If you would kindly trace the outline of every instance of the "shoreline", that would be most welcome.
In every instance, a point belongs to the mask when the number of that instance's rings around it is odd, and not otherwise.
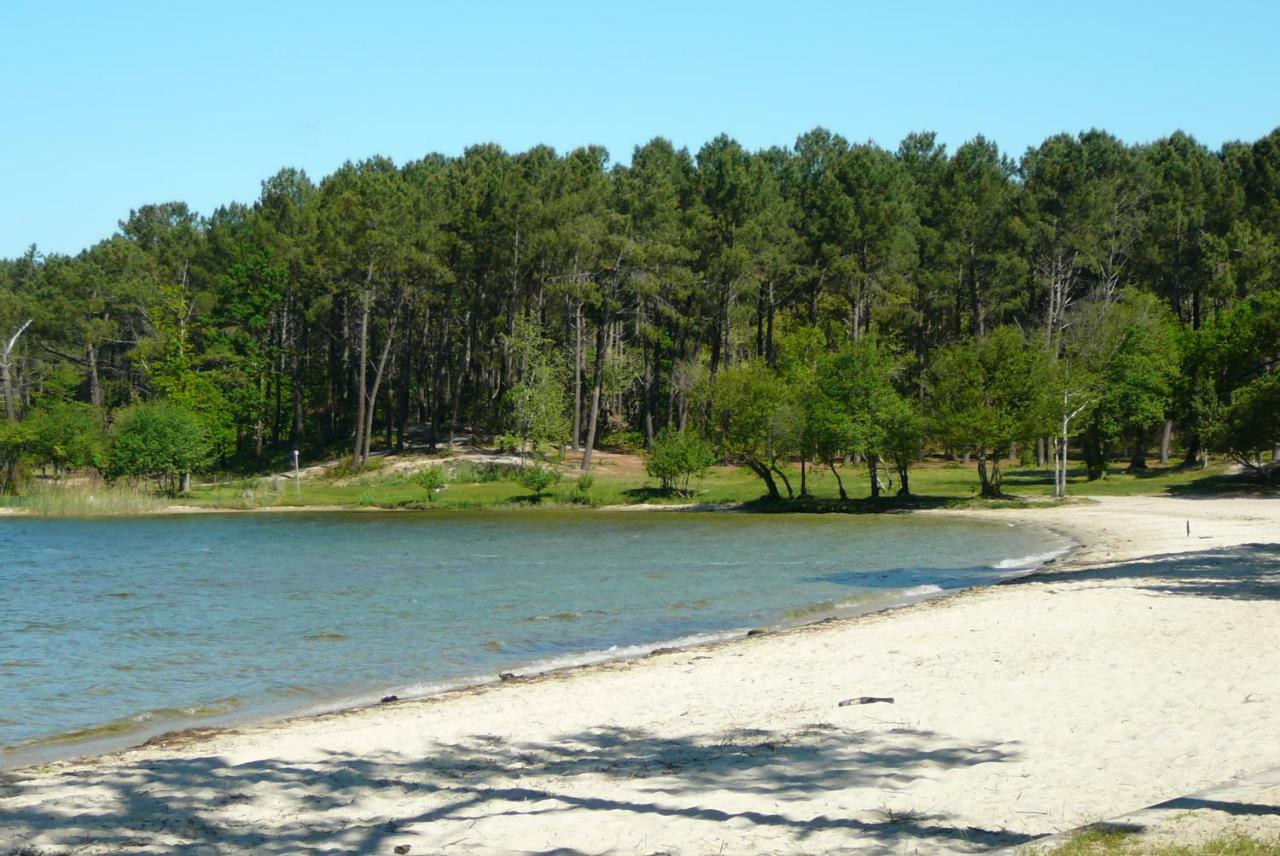
[[[0,775],[59,765],[74,765],[122,755],[150,746],[183,743],[215,733],[228,733],[241,729],[279,726],[320,717],[363,713],[390,703],[417,702],[499,685],[504,682],[528,682],[596,667],[640,661],[657,655],[713,649],[758,637],[904,610],[978,589],[1011,583],[1050,567],[1061,568],[1084,547],[1080,539],[1058,527],[1048,527],[1027,520],[1016,525],[1052,533],[1067,544],[1059,549],[1033,556],[1009,557],[990,567],[989,581],[952,588],[929,586],[933,591],[921,592],[908,588],[887,602],[842,607],[828,601],[804,607],[801,617],[785,614],[763,624],[704,631],[609,648],[593,648],[512,666],[510,671],[467,674],[432,682],[429,689],[418,691],[388,684],[294,709],[276,703],[263,709],[194,717],[192,724],[173,728],[139,728],[119,733],[110,728],[117,720],[63,734],[56,734],[7,748],[8,759],[0,752]],[[588,511],[755,513],[738,507],[696,504],[670,506],[650,504],[646,505],[595,507]],[[280,507],[229,511],[295,511],[340,512],[413,511],[408,509]],[[188,514],[218,513],[217,509],[191,508]],[[135,516],[152,516],[169,512],[153,512]],[[940,511],[942,517],[960,512]]]
[[[628,806],[640,799],[631,783],[609,777],[602,754],[623,765],[670,750],[700,758],[706,747],[705,733],[713,721],[738,730],[786,731],[782,738],[765,740],[772,745],[806,745],[808,754],[787,758],[791,766],[802,765],[814,753],[832,763],[826,766],[848,776],[834,775],[830,788],[794,792],[772,811],[798,817],[824,805],[827,818],[835,816],[829,801],[847,793],[863,794],[865,782],[849,770],[870,764],[865,747],[847,758],[844,747],[804,730],[803,722],[835,716],[824,703],[811,710],[810,697],[849,670],[867,675],[830,695],[855,695],[858,690],[894,696],[909,708],[869,706],[860,719],[870,730],[861,742],[894,741],[906,732],[876,725],[904,716],[915,743],[931,741],[923,732],[967,723],[997,742],[987,749],[974,750],[992,758],[973,765],[961,764],[939,779],[963,777],[961,772],[1001,760],[1008,763],[1016,754],[996,738],[1012,736],[1026,754],[1034,745],[1040,753],[1053,756],[1064,748],[1035,734],[1047,721],[1061,725],[1063,710],[1050,714],[1040,710],[1022,726],[990,728],[992,716],[998,722],[1009,716],[1000,705],[986,712],[946,703],[946,685],[954,681],[956,671],[973,673],[979,694],[993,681],[1004,686],[1001,662],[1026,662],[1008,691],[1020,697],[1022,708],[1037,708],[1037,693],[1021,684],[1036,683],[1040,696],[1063,691],[1055,683],[1045,684],[1035,661],[1046,652],[1024,650],[1044,645],[1037,635],[1061,636],[1058,644],[1075,652],[1060,666],[1087,680],[1071,685],[1071,692],[1086,693],[1099,681],[1091,658],[1122,658],[1148,642],[1155,630],[1140,623],[1153,620],[1147,610],[1156,608],[1126,586],[1107,580],[1104,570],[1128,563],[1139,567],[1128,575],[1146,573],[1143,567],[1150,563],[1153,574],[1164,558],[1280,540],[1280,501],[1249,499],[1177,499],[1141,497],[1136,498],[1104,498],[1091,505],[1075,504],[1047,508],[938,510],[924,513],[1029,524],[1066,533],[1081,545],[1055,564],[986,585],[942,593],[921,602],[844,618],[827,618],[792,627],[771,629],[749,636],[642,655],[634,658],[558,669],[505,682],[494,682],[453,689],[426,697],[231,728],[186,730],[159,736],[140,747],[115,753],[7,771],[5,779],[30,783],[19,790],[18,805],[38,806],[54,799],[84,798],[84,780],[110,781],[122,771],[162,763],[189,763],[198,758],[215,758],[228,769],[265,764],[310,770],[338,751],[347,766],[356,763],[396,764],[407,751],[411,757],[447,759],[458,746],[466,746],[471,755],[486,758],[485,769],[513,787],[550,794],[558,807],[554,816],[540,819],[520,813],[481,817],[485,839],[514,842],[531,833],[548,843],[583,846],[622,841],[622,836],[654,824],[655,818],[615,807],[603,827],[584,835],[571,832],[559,818],[573,816],[578,822],[593,815],[573,794],[565,793],[566,782],[578,779],[572,757],[563,761],[567,768],[514,769],[515,761],[477,740],[485,734],[506,735],[502,741],[523,744],[540,737],[536,753],[555,755],[562,750],[578,758],[594,759],[600,763],[587,763],[586,792],[615,794]],[[1104,777],[1088,787],[1071,788],[1059,809],[1035,808],[1036,814],[1019,815],[989,796],[950,794],[966,806],[951,805],[948,812],[978,822],[969,826],[990,833],[991,843],[1022,844],[1023,828],[1041,835],[1060,830],[1075,821],[1096,819],[1143,807],[1124,801],[1147,791],[1167,797],[1210,785],[1266,760],[1280,764],[1280,746],[1269,756],[1245,735],[1191,735],[1197,724],[1183,721],[1187,713],[1175,710],[1177,741],[1194,743],[1197,736],[1222,743],[1219,759],[1201,758],[1204,769],[1190,778],[1163,759],[1132,779],[1150,779],[1119,787]],[[1242,645],[1250,634],[1220,640],[1213,627],[1254,629],[1262,637],[1265,623],[1209,620],[1220,612],[1276,617],[1280,609],[1274,599],[1164,598],[1161,609],[1191,610],[1201,616],[1196,620],[1175,622],[1180,634],[1168,638],[1186,657],[1203,656],[1205,646]],[[645,776],[680,780],[683,790],[665,786],[656,793],[685,793],[690,800],[722,804],[733,817],[753,817],[768,806],[751,807],[760,801],[704,766],[694,782],[681,781],[679,773],[648,769]],[[875,826],[873,817],[855,825],[807,826],[753,821],[738,829],[783,834],[786,840],[815,839],[805,846],[847,846],[869,836],[874,839],[886,830]],[[412,803],[411,817],[423,799],[435,803],[454,791],[405,792],[372,787],[358,795],[366,814],[374,809],[391,817]],[[910,779],[887,788],[882,770],[872,791],[896,813],[900,796],[909,803],[901,812],[937,810],[914,805],[936,797],[937,782]],[[706,820],[675,812],[659,825],[677,842],[673,852],[695,851],[711,840]],[[1000,643],[993,665],[989,655],[938,665],[941,646],[971,646],[988,634],[1013,634],[1022,644]],[[425,846],[427,850],[465,829],[455,817],[439,824],[443,830],[417,823],[385,839]],[[285,830],[316,821],[305,809],[277,793],[268,800],[276,826]],[[939,823],[896,823],[893,837],[917,838],[933,851],[945,852],[949,847],[939,846]],[[611,748],[598,746],[591,736],[599,728],[624,728],[629,734],[618,746],[631,746],[641,733],[647,742],[614,758]],[[1076,649],[1081,632],[1072,629],[1079,620],[1095,635],[1137,633],[1124,644]],[[880,651],[878,658],[904,662],[908,671],[867,667],[859,655],[849,659],[839,654],[850,645],[857,651]],[[1150,706],[1155,695],[1169,691],[1162,683],[1145,688],[1142,670],[1131,674],[1135,687],[1122,682],[1115,689],[1122,694],[1135,692]],[[1262,681],[1260,692],[1264,700],[1280,698],[1280,686],[1273,677],[1243,672],[1248,681]],[[1280,723],[1280,715],[1265,712],[1272,705],[1251,705],[1246,711],[1270,728]],[[40,846],[57,846],[66,830],[47,829],[36,836]],[[1074,600],[1100,604],[1095,608],[1063,615],[1059,604]],[[1190,694],[1202,707],[1219,705],[1222,692]],[[1061,760],[1048,777],[1071,778],[1078,771]],[[1216,670],[1207,667],[1197,671],[1196,681],[1211,681],[1240,676],[1211,674]],[[413,767],[410,779],[433,778],[434,763]],[[752,757],[784,750],[750,750],[749,746],[732,757]],[[205,814],[227,821],[239,814],[211,808]],[[1029,638],[1021,621],[1032,614],[1039,620]],[[1094,729],[1128,731],[1108,718]],[[845,666],[835,669],[814,665],[833,656]],[[989,628],[978,637],[955,634],[965,628]],[[654,698],[647,713],[627,701]],[[903,682],[920,685],[914,693],[903,687],[875,686]],[[120,821],[145,827],[149,820],[131,816]],[[812,676],[794,666],[806,662],[820,673]],[[742,846],[747,840],[729,830],[727,840]],[[571,721],[587,729],[560,735]],[[93,828],[78,830],[84,840],[96,840]],[[1150,713],[1140,708],[1128,711],[1132,720]],[[1020,620],[1011,623],[1000,621],[1000,615],[1019,615]],[[1034,821],[1050,815],[1056,819],[1047,826]],[[1182,704],[1180,694],[1167,700],[1170,707]],[[687,682],[689,673],[701,673],[702,681]],[[718,771],[724,757],[706,761]],[[1106,797],[1107,810],[1098,810],[1099,797]],[[760,661],[743,673],[743,661]],[[920,696],[919,691],[936,683],[938,688]],[[695,741],[688,729],[701,723]],[[808,689],[792,698],[797,683]],[[943,709],[951,712],[929,728]],[[164,782],[156,779],[149,787],[164,789]],[[693,724],[681,717],[696,710]],[[1087,720],[1092,708],[1077,708]],[[803,709],[803,715],[790,715],[796,705]],[[957,628],[940,633],[937,624]],[[1033,766],[1027,774],[1035,780],[1039,774]],[[1185,536],[1185,524],[1191,524],[1192,536]],[[723,667],[711,673],[705,663]],[[1110,704],[1104,694],[1095,704]],[[625,685],[632,694],[621,693],[618,685]],[[1110,616],[1100,625],[1095,615]],[[0,801],[0,810],[15,807]],[[1243,668],[1239,662],[1231,662],[1231,669]],[[1068,747],[1068,759],[1079,756]],[[202,844],[217,848],[219,840]],[[465,764],[458,775],[467,778]],[[1158,750],[1146,746],[1144,755]],[[1254,643],[1266,646],[1266,638]]]
[[[0,764],[0,775],[56,766],[78,765],[121,756],[152,746],[184,745],[214,734],[232,734],[240,730],[278,727],[320,718],[355,715],[383,708],[386,704],[406,704],[443,699],[508,683],[526,683],[616,665],[643,661],[656,655],[714,650],[755,638],[867,619],[933,605],[998,586],[1013,585],[1046,572],[1062,572],[1103,567],[1114,558],[1098,559],[1088,541],[1093,533],[1088,526],[1069,519],[1048,524],[1036,517],[1047,511],[1099,503],[1099,497],[1076,497],[1076,502],[1064,505],[1034,504],[1021,508],[902,509],[883,513],[968,518],[990,522],[1017,523],[1050,532],[1070,542],[1064,553],[1026,569],[1020,569],[985,583],[909,597],[883,605],[815,613],[803,619],[703,634],[724,637],[683,644],[681,637],[628,647],[649,649],[611,656],[606,650],[591,649],[575,655],[585,660],[533,671],[520,668],[507,679],[479,674],[441,681],[443,688],[396,697],[390,702],[374,700],[382,691],[371,691],[357,702],[349,698],[322,702],[301,711],[210,718],[206,723],[132,736],[63,740],[57,735],[32,745],[29,752],[13,751],[14,757],[31,757],[16,764]],[[418,509],[335,506],[290,506],[247,508],[209,508],[197,506],[172,506],[157,510],[101,517],[141,517],[190,514],[394,512],[408,513]],[[744,504],[643,504],[574,508],[568,510],[649,513],[767,513],[744,508]],[[42,758],[42,748],[78,743],[86,750],[67,755],[53,752]],[[1126,558],[1150,558],[1154,555],[1140,551],[1122,555]],[[27,511],[9,510],[13,514],[27,516]]]

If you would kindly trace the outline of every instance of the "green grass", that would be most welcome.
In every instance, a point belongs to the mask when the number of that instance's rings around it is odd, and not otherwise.
[[[836,480],[829,470],[809,467],[808,484],[813,499],[770,504],[761,502],[765,487],[757,477],[742,468],[718,467],[697,484],[689,497],[664,493],[642,474],[620,472],[607,462],[594,469],[594,482],[588,494],[590,506],[649,504],[750,504],[750,508],[802,511],[873,511],[922,506],[1009,505],[1052,496],[1052,478],[1050,470],[1016,467],[1006,471],[1005,488],[1014,500],[986,501],[977,499],[978,485],[975,465],[932,462],[913,468],[910,475],[913,500],[900,502],[890,491],[877,503],[867,499],[870,493],[866,467],[843,467],[842,477],[852,502],[839,503]],[[512,478],[477,474],[474,466],[462,463],[450,466],[458,471],[429,504],[424,490],[403,472],[389,473],[378,470],[343,474],[342,478],[305,479],[299,492],[290,480],[276,492],[264,479],[247,500],[240,484],[197,489],[189,500],[194,504],[233,507],[299,506],[350,506],[396,508],[469,509],[534,505],[532,494]],[[1140,476],[1116,472],[1090,483],[1082,470],[1070,472],[1068,494],[1115,496],[1249,490],[1251,482],[1225,477],[1221,469],[1189,470],[1176,467],[1155,467]],[[549,492],[541,506],[582,505],[570,477]],[[794,488],[799,491],[799,467],[787,470]]]
[[[990,501],[979,499],[975,464],[931,461],[912,468],[910,476],[913,498],[904,501],[895,497],[896,484],[879,501],[870,501],[866,466],[844,467],[840,470],[851,502],[839,502],[836,480],[827,468],[808,468],[809,499],[778,502],[763,502],[764,486],[756,476],[743,468],[719,467],[695,485],[689,497],[661,492],[642,472],[620,470],[615,460],[605,459],[593,470],[593,484],[584,497],[577,489],[571,472],[540,503],[514,479],[514,472],[461,461],[445,462],[450,477],[445,487],[428,503],[425,490],[406,471],[393,469],[390,459],[378,459],[370,467],[354,470],[345,465],[319,478],[304,479],[300,486],[288,478],[246,478],[195,487],[190,495],[172,502],[133,488],[106,488],[100,485],[64,487],[38,481],[23,496],[5,498],[7,505],[49,515],[141,513],[176,503],[210,508],[247,509],[278,507],[323,507],[452,510],[504,508],[551,508],[647,504],[744,505],[748,510],[814,512],[873,512],[926,507],[998,507],[1039,501],[1052,495],[1052,478],[1049,470],[1014,466],[1006,470],[1004,488],[1014,499]],[[1202,470],[1155,466],[1140,476],[1116,471],[1104,479],[1088,482],[1082,468],[1069,473],[1068,494],[1110,496],[1187,494],[1263,490],[1254,481],[1226,475],[1220,466]],[[799,467],[787,469],[794,488],[799,491]]]
[[[1066,843],[1054,849],[1030,851],[1042,856],[1280,856],[1280,840],[1265,841],[1245,836],[1231,835],[1214,838],[1200,844],[1190,845],[1155,845],[1147,844],[1130,832],[1103,828],[1084,830],[1074,836]]]

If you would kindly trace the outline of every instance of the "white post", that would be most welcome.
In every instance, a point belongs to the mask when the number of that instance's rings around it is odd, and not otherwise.
[[[300,461],[299,450],[295,449],[292,451],[295,470],[295,480],[296,494],[300,497]]]

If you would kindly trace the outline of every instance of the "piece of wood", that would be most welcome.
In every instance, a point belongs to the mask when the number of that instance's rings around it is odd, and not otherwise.
[[[877,703],[885,703],[892,704],[896,702],[893,697],[875,697],[865,696],[845,699],[838,703],[839,707]]]

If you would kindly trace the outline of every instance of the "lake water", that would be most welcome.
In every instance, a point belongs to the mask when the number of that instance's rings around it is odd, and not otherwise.
[[[732,636],[752,627],[872,609],[978,583],[1028,568],[1070,547],[1067,539],[1048,532],[993,523],[901,516],[520,512],[201,515],[120,519],[0,519],[0,763],[5,766],[123,745],[169,729],[345,706],[393,694],[405,697],[495,678],[499,670],[526,671],[641,653],[659,646]]]

